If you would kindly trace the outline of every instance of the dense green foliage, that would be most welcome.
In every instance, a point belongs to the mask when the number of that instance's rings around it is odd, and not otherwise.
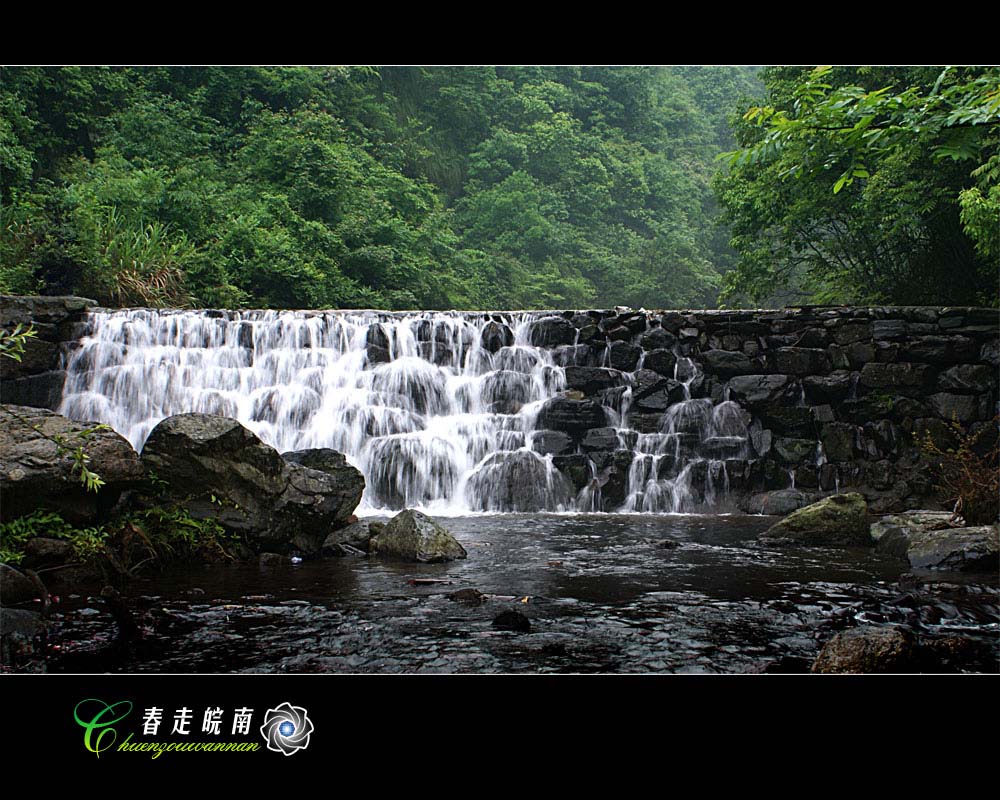
[[[80,292],[109,305],[443,308],[554,307],[625,304],[667,307],[715,305],[721,277],[735,257],[714,221],[718,214],[710,185],[717,153],[733,146],[726,118],[739,101],[759,93],[753,68],[15,68],[0,69],[0,184],[3,192],[0,291]]]
[[[0,563],[19,564],[24,558],[24,546],[35,537],[67,540],[72,545],[74,559],[79,562],[98,561],[103,557],[110,558],[117,568],[131,571],[149,563],[191,559],[232,559],[227,549],[238,543],[236,538],[225,531],[216,520],[194,518],[183,508],[155,506],[151,508],[115,518],[102,525],[87,527],[76,527],[65,521],[58,513],[42,510],[0,525]]]
[[[737,124],[737,138],[742,149],[729,154],[730,170],[718,178],[717,187],[741,259],[727,275],[725,296],[732,302],[778,299],[813,302],[997,304],[1000,251],[1000,68],[883,67],[785,68],[769,68],[761,74],[768,90],[767,105],[751,108]]]

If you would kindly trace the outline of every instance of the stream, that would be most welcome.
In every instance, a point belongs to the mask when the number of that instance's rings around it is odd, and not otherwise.
[[[925,637],[963,636],[980,643],[982,655],[968,670],[998,673],[1000,596],[995,576],[941,575],[908,582],[904,564],[866,548],[778,548],[758,545],[755,537],[776,520],[763,516],[506,514],[455,517],[443,521],[470,553],[466,560],[442,564],[414,564],[350,557],[264,567],[245,564],[173,567],[135,579],[122,592],[146,631],[142,643],[125,649],[113,646],[118,629],[100,598],[100,586],[77,588],[58,602],[43,648],[45,667],[49,672],[266,673],[724,673],[806,672],[824,642],[836,632],[857,625],[902,625]],[[517,610],[531,621],[528,634],[496,629],[491,621],[507,610]],[[448,598],[461,589],[477,589],[484,601],[470,605]]]

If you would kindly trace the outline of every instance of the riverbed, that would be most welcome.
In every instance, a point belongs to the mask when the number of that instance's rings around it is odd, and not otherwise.
[[[980,644],[982,656],[964,667],[970,671],[998,672],[1000,595],[995,576],[939,575],[913,580],[904,563],[865,548],[783,548],[758,545],[756,536],[776,521],[762,516],[508,514],[455,517],[443,521],[470,553],[466,560],[442,564],[397,563],[361,556],[263,566],[240,564],[174,567],[145,575],[123,587],[123,595],[146,632],[138,646],[115,647],[117,627],[99,597],[100,586],[78,588],[58,600],[44,649],[44,668],[51,672],[266,673],[692,673],[806,672],[824,642],[840,630],[858,625],[902,625],[925,637],[963,636]],[[511,609],[528,618],[529,633],[496,629],[493,619]],[[463,603],[449,597],[463,588],[483,593],[479,602]]]

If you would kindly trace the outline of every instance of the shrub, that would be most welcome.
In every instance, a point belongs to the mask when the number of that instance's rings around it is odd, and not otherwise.
[[[967,432],[956,420],[950,423],[958,438],[958,447],[942,450],[928,433],[921,444],[923,451],[931,461],[938,484],[948,495],[949,502],[955,502],[955,512],[963,517],[967,525],[995,524],[1000,516],[1000,444],[996,434],[1000,418],[999,414],[991,423],[974,432]]]

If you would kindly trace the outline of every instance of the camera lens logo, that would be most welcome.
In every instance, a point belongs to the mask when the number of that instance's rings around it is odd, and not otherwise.
[[[260,730],[269,750],[282,753],[287,756],[307,747],[313,730],[313,724],[309,719],[305,708],[293,706],[286,702],[266,712],[265,721]]]

